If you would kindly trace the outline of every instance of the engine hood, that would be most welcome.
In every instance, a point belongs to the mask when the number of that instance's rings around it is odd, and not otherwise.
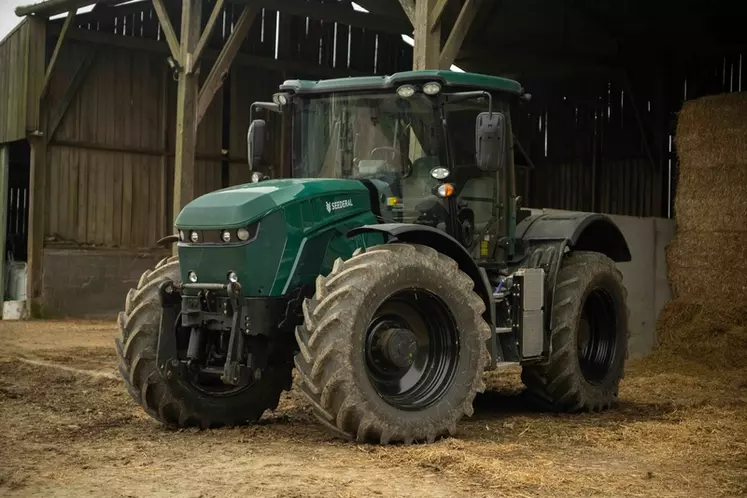
[[[331,179],[277,179],[227,188],[206,194],[196,199],[183,208],[176,220],[175,225],[177,229],[188,228],[237,228],[254,222],[282,207],[311,198],[329,198],[326,203],[328,211],[335,208],[337,202],[345,203],[345,196],[354,194],[357,199],[363,194],[367,195],[367,188],[358,180]]]

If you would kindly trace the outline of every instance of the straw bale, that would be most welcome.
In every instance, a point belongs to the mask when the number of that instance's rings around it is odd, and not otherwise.
[[[675,240],[667,247],[667,260],[669,279],[675,296],[695,302],[714,306],[747,304],[747,232],[717,233],[690,232],[678,232]]]
[[[680,169],[703,168],[713,168],[728,164],[747,164],[747,92],[743,92],[706,97],[686,102],[679,114],[675,142],[680,163]]]
[[[747,231],[747,164],[743,166],[722,166],[717,168],[680,170],[675,201],[675,213],[678,229],[682,230],[717,231]]]
[[[716,365],[737,367],[744,366],[747,359],[747,306],[725,306],[718,309],[683,299],[676,299],[666,304],[659,315],[656,325],[659,350],[667,350],[683,357],[690,357],[699,361]]]

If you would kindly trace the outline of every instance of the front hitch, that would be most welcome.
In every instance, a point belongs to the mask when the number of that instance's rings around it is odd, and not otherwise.
[[[212,292],[225,292],[228,297],[223,306],[222,315],[230,318],[230,334],[226,359],[220,379],[224,384],[236,386],[248,384],[261,376],[261,369],[252,370],[247,364],[244,352],[246,339],[241,327],[242,323],[249,334],[250,329],[250,319],[244,301],[240,284],[236,282],[225,284],[199,283],[184,283],[177,288],[172,281],[165,281],[159,288],[162,311],[157,351],[157,364],[160,372],[167,379],[185,376],[199,355],[199,351],[207,331],[203,330],[201,297],[189,298],[186,308],[182,308],[182,290],[197,290],[208,294]],[[191,327],[186,361],[179,359],[176,336],[178,326]],[[183,320],[189,316],[188,323]]]

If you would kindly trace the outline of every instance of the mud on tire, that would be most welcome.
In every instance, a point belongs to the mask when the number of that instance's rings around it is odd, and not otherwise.
[[[522,379],[527,388],[529,399],[544,409],[563,412],[598,411],[609,408],[617,399],[619,383],[623,376],[629,335],[627,297],[621,274],[611,259],[597,252],[571,252],[566,255],[557,277],[552,319],[551,355],[548,365],[526,365],[522,371]]]
[[[268,409],[276,409],[281,391],[290,389],[292,365],[269,367],[262,379],[243,389],[229,395],[212,395],[197,389],[185,379],[165,379],[156,368],[156,352],[161,313],[159,286],[167,279],[179,284],[180,278],[178,257],[171,257],[161,261],[152,272],[147,270],[142,276],[136,289],[132,289],[127,295],[124,312],[119,313],[118,322],[121,336],[114,341],[120,363],[119,369],[130,395],[151,417],[168,426],[175,427],[187,427],[194,426],[205,428],[239,425],[255,421]]]
[[[397,442],[432,441],[441,436],[455,433],[457,423],[464,415],[471,416],[473,412],[472,404],[476,393],[484,390],[483,374],[489,359],[486,342],[490,335],[490,327],[482,317],[485,307],[483,301],[473,290],[474,282],[459,269],[455,261],[429,247],[409,244],[389,244],[358,251],[347,261],[337,260],[331,273],[326,277],[317,277],[315,296],[303,303],[304,324],[297,328],[296,335],[300,350],[295,359],[301,381],[301,390],[312,405],[314,414],[336,437],[384,444]],[[453,318],[451,330],[458,336],[454,356],[456,364],[451,381],[439,384],[442,391],[430,404],[408,410],[397,407],[378,391],[377,383],[371,379],[366,346],[372,320],[382,308],[405,289],[422,289],[444,304]]]

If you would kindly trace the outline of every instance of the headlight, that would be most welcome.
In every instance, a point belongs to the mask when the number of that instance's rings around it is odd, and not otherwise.
[[[227,230],[226,230],[222,232],[221,237],[222,240],[227,243],[230,242],[231,238],[231,235],[229,231]]]
[[[190,238],[191,242],[196,243],[198,242],[199,238],[199,236],[197,232],[196,231],[192,231],[190,234]]]
[[[189,278],[190,282],[195,283],[198,281],[198,278],[195,272],[194,271],[190,271],[188,274],[188,280]]]
[[[413,96],[415,92],[415,87],[411,85],[401,85],[397,90],[397,95],[401,98],[409,98]]]
[[[238,282],[238,276],[235,271],[230,271],[227,276],[229,281],[232,283],[234,283]]]
[[[447,178],[450,174],[450,171],[446,168],[442,167],[438,167],[433,169],[430,173],[431,177],[437,180],[443,180]]]
[[[435,95],[439,93],[441,89],[441,85],[437,82],[428,82],[430,83],[426,83],[423,87],[423,92],[428,95]]]
[[[250,235],[249,231],[245,228],[241,228],[237,230],[237,236],[240,241],[246,241],[249,239]]]
[[[185,241],[185,235],[183,230],[179,230],[179,240],[181,241]]]

